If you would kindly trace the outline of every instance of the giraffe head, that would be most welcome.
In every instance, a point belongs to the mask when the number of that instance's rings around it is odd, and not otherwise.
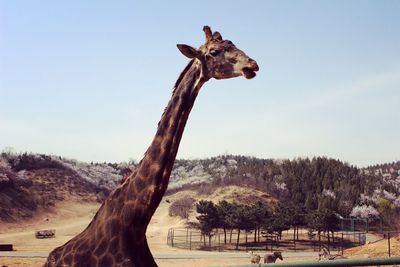
[[[178,49],[187,57],[193,59],[195,58],[199,60],[203,66],[204,74],[206,79],[214,78],[217,79],[226,79],[240,76],[244,76],[245,78],[250,79],[256,76],[256,73],[259,69],[257,63],[234,45],[230,40],[223,40],[221,34],[217,32],[212,33],[210,27],[204,26],[203,30],[206,37],[206,42],[198,50],[190,46],[182,44],[177,45]]]

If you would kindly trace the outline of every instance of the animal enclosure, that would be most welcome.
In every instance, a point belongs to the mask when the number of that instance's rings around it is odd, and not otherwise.
[[[293,239],[293,231],[286,231],[280,236],[263,232],[254,234],[254,231],[249,231],[241,230],[240,233],[237,229],[231,230],[227,230],[219,229],[215,230],[209,235],[202,234],[200,230],[192,228],[170,228],[167,237],[167,245],[174,247],[192,250],[211,250],[215,251],[238,250],[247,251],[252,250],[283,251],[320,251],[322,247],[326,247],[331,251],[341,251],[348,248],[365,244],[366,238],[366,234],[362,232],[336,232],[330,236],[323,234],[310,236],[306,230],[302,230],[298,238]]]

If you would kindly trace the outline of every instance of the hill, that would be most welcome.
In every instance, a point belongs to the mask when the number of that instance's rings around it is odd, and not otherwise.
[[[231,185],[258,191],[280,202],[291,202],[310,210],[328,208],[345,217],[351,215],[362,217],[382,215],[388,221],[399,212],[400,204],[400,161],[361,169],[338,160],[321,157],[311,158],[299,158],[292,160],[277,160],[231,155],[225,155],[206,159],[190,160],[176,160],[171,176],[168,192],[169,195],[182,190],[193,190],[202,195],[211,195],[216,191]],[[60,157],[36,154],[17,154],[3,153],[0,157],[0,202],[5,204],[0,207],[0,219],[4,221],[13,221],[31,217],[39,210],[51,207],[58,201],[73,198],[102,201],[134,164],[122,163],[85,163]]]
[[[3,153],[0,157],[0,204],[0,220],[8,222],[18,221],[22,219],[31,218],[37,213],[42,210],[46,210],[54,206],[57,202],[65,200],[76,199],[87,201],[102,201],[116,185],[122,177],[129,169],[127,165],[119,164],[91,164],[65,159],[60,157],[37,154],[7,154]]]
[[[308,210],[326,208],[334,210],[341,215],[345,217],[352,215],[362,217],[382,214],[387,217],[392,216],[386,211],[390,210],[394,212],[400,208],[400,162],[374,166],[361,169],[341,161],[324,157],[306,158],[299,158],[292,160],[282,160],[262,159],[250,157],[226,155],[208,159],[196,160],[177,160],[172,174],[169,190],[173,192],[180,189],[191,188],[202,191],[211,191],[216,188],[231,185],[236,185],[261,190],[282,202],[292,202],[302,206]]]

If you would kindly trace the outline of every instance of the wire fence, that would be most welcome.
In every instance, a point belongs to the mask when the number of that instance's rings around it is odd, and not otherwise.
[[[298,262],[282,263],[272,263],[267,265],[273,267],[275,266],[278,267],[312,267],[341,266],[345,267],[354,266],[388,266],[386,265],[395,266],[399,266],[396,264],[400,264],[400,257],[395,257],[389,258],[385,258],[353,259],[349,259],[330,261],[317,261],[319,262],[311,261]],[[253,264],[249,264],[247,265],[235,265],[235,267],[253,267]]]
[[[168,232],[167,243],[169,246],[193,250],[212,250],[216,251],[229,250],[257,250],[261,249],[271,251],[320,251],[321,247],[325,247],[329,250],[338,252],[351,247],[362,245],[366,243],[366,232],[337,232],[331,233],[311,234],[305,230],[301,230],[298,235],[294,235],[293,231],[285,231],[281,235],[268,233],[260,231],[255,232],[235,229],[229,230],[218,229],[214,231],[209,235],[202,234],[198,229],[188,228],[170,228]]]
[[[385,230],[387,230],[388,225],[384,225],[382,218],[340,218],[339,221],[339,226],[342,231],[346,231],[355,232],[357,231],[362,232],[374,232],[381,233]]]
[[[238,250],[246,251],[253,250],[282,251],[320,251],[324,247],[330,251],[343,254],[344,250],[352,247],[359,246],[369,243],[375,243],[383,240],[387,240],[387,256],[391,257],[395,248],[398,244],[400,237],[400,231],[394,231],[386,232],[380,235],[374,235],[375,239],[367,241],[367,232],[334,232],[334,234],[321,233],[321,234],[307,232],[306,230],[301,230],[299,236],[294,236],[293,231],[284,231],[281,236],[275,234],[271,234],[260,231],[258,232],[233,229],[229,230],[218,229],[214,231],[209,235],[202,234],[198,229],[188,228],[170,228],[168,232],[167,243],[170,246],[184,249],[195,250],[221,251]],[[399,253],[397,248],[397,255]]]

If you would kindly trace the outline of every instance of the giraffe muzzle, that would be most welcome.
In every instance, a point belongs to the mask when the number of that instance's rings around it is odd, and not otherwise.
[[[258,71],[258,66],[257,69],[254,69],[246,67],[242,69],[242,72],[245,78],[247,79],[251,79],[255,77],[256,75],[256,71]]]
[[[250,64],[246,67],[243,68],[242,71],[243,74],[246,79],[251,79],[255,77],[256,75],[256,73],[259,69],[259,67],[255,60],[250,59]]]

